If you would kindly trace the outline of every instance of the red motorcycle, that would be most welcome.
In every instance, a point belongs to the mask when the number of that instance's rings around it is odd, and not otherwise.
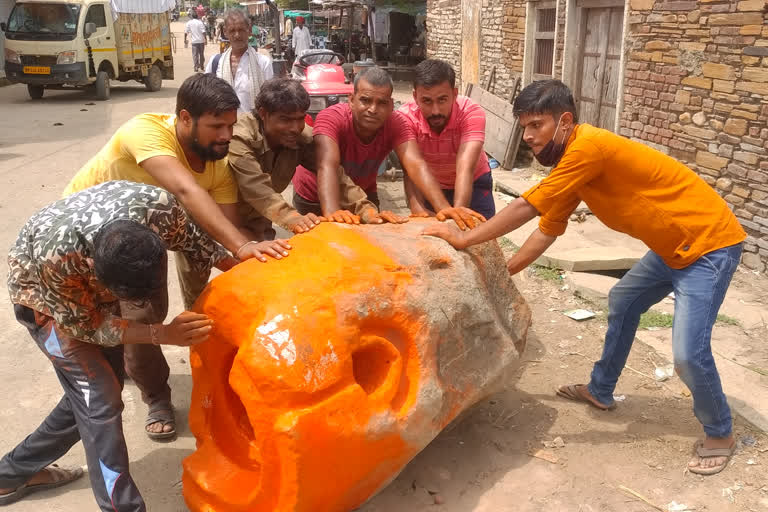
[[[321,110],[336,104],[348,102],[348,97],[353,91],[353,85],[345,74],[343,67],[345,60],[342,55],[331,50],[318,49],[306,51],[294,61],[292,69],[292,76],[301,81],[304,87],[310,96],[310,106],[308,114],[313,120]]]

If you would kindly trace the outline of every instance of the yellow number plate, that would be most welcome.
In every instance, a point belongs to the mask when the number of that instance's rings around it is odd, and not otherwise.
[[[24,66],[22,71],[26,74],[51,74],[51,68],[47,66]]]

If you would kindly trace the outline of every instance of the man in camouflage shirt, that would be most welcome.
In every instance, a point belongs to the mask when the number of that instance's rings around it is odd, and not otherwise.
[[[238,262],[192,221],[176,199],[164,189],[144,184],[114,180],[85,190],[51,204],[27,221],[9,255],[9,291],[17,320],[27,328],[38,346],[51,361],[65,395],[36,431],[0,460],[0,505],[10,504],[33,492],[63,485],[83,475],[82,469],[68,470],[51,465],[79,441],[83,440],[93,492],[101,511],[143,512],[147,508],[129,472],[129,462],[122,426],[123,346],[130,344],[152,343],[186,346],[206,340],[213,324],[207,316],[186,311],[164,325],[168,304],[166,250],[182,252],[201,272],[209,272],[212,266],[226,270]]]

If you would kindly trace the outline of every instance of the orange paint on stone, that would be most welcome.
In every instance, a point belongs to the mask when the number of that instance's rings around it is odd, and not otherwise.
[[[434,288],[422,285],[423,268],[398,262],[368,235],[366,229],[383,229],[396,234],[392,227],[350,227],[324,223],[308,233],[292,238],[292,255],[281,261],[259,262],[247,261],[212,281],[195,306],[216,321],[210,341],[192,348],[190,359],[194,384],[189,422],[197,441],[197,451],[184,461],[183,485],[186,503],[193,512],[338,512],[355,509],[395,477],[413,456],[468,405],[463,397],[481,393],[472,382],[442,383],[440,359],[441,342],[422,304],[433,296]],[[417,238],[414,243],[430,248],[440,242]],[[450,258],[436,256],[438,266],[450,265]]]

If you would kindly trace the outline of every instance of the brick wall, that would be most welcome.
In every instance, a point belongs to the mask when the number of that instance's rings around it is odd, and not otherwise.
[[[491,91],[502,97],[509,97],[513,73],[522,73],[522,67],[525,30],[525,0],[483,0],[481,11],[481,32],[479,74],[481,84],[486,83],[493,67],[497,67]],[[461,37],[462,31],[461,0],[427,0],[427,51],[428,57],[442,59],[452,64],[460,83],[461,71]],[[459,84],[463,92],[464,84]]]
[[[557,7],[557,25],[555,47],[555,55],[554,72],[553,77],[562,80],[563,76],[563,59],[565,44],[566,5],[567,4],[566,0],[558,0]]]
[[[768,261],[768,12],[765,0],[720,1],[660,0],[630,0],[629,32],[625,47],[627,58],[625,70],[624,105],[620,122],[620,134],[649,143],[685,163],[695,170],[724,197],[750,235],[745,246],[744,264],[763,271]]]
[[[509,98],[513,77],[522,74],[525,36],[525,22],[526,0],[483,0],[481,27],[481,58],[480,67],[481,85],[486,82],[494,66],[496,70],[491,92],[502,98]]]
[[[461,39],[462,31],[461,0],[427,0],[427,14],[426,18],[427,28],[427,57],[445,60],[452,65],[460,82],[461,74]]]

